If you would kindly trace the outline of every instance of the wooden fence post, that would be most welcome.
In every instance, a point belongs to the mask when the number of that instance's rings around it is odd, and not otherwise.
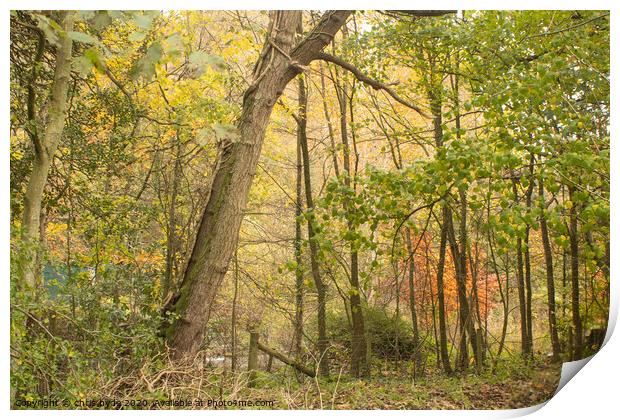
[[[249,353],[248,358],[248,373],[249,371],[248,386],[252,388],[255,384],[256,378],[256,373],[258,366],[258,354],[259,336],[258,332],[254,331],[250,331]]]

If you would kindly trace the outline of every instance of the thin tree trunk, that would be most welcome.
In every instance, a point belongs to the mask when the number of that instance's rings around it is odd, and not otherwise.
[[[352,329],[351,334],[351,374],[356,377],[365,376],[370,376],[369,367],[367,363],[367,346],[364,323],[363,310],[361,302],[361,291],[359,283],[358,250],[352,241],[350,247],[350,284],[349,299],[351,310]],[[347,107],[347,89],[346,80],[343,80],[342,85],[337,86],[340,109],[340,118],[341,140],[343,147],[343,158],[344,182],[347,187],[351,188],[352,169],[350,159],[350,150],[348,138]],[[351,222],[347,225],[350,231],[355,229]],[[350,206],[347,206],[348,211],[351,211]]]
[[[541,214],[540,219],[541,234],[543,246],[546,272],[547,299],[548,307],[548,318],[553,357],[553,361],[559,361],[561,351],[557,328],[555,293],[553,262],[553,256],[546,219],[544,212],[546,210],[543,180],[539,180],[539,195],[541,202]]]
[[[231,325],[231,372],[235,374],[237,363],[237,308],[238,292],[239,270],[237,251],[235,249],[234,262],[234,291],[232,304]]]
[[[334,131],[328,107],[326,95],[325,80],[322,63],[319,63],[321,87],[322,100],[323,108],[325,119],[327,123],[328,131],[330,141],[332,160],[336,177],[340,176],[337,153]]]
[[[562,298],[562,319],[565,323],[567,319],[567,283],[568,279],[567,270],[567,252],[564,248],[562,255],[562,290],[561,294]],[[572,330],[572,326],[569,325],[567,335],[568,335],[567,350],[566,352],[572,357],[573,353],[573,345]]]
[[[530,247],[530,227],[528,224],[526,227],[524,242],[524,252],[525,280],[524,284],[525,288],[526,304],[526,321],[528,354],[533,358],[533,338],[532,315],[532,297],[531,274]]]
[[[477,333],[473,321],[473,311],[468,302],[467,293],[467,244],[468,240],[467,235],[467,184],[464,184],[459,190],[460,209],[459,244],[452,247],[453,251],[458,250],[458,254],[453,254],[455,261],[455,266],[457,274],[457,281],[459,296],[459,310],[461,321],[462,329],[467,332],[474,355],[476,366],[478,370],[482,367],[482,357]],[[453,101],[453,110],[455,114],[456,139],[460,141],[461,135],[461,120],[460,113],[459,80],[458,73],[452,77],[454,94]],[[458,70],[460,62],[458,50],[455,55],[456,61],[456,69]],[[476,297],[475,305],[478,305],[476,284],[474,279],[473,287]],[[460,339],[465,340],[465,334],[462,334]],[[461,349],[466,348],[466,345],[461,344]],[[454,236],[449,233],[449,238]]]
[[[75,18],[75,12],[71,11],[62,12],[63,16],[62,27],[66,34],[60,35],[59,45],[57,49],[55,66],[50,98],[44,108],[48,109],[47,114],[43,121],[37,120],[34,110],[34,87],[30,93],[29,116],[31,125],[30,136],[34,144],[34,158],[32,170],[24,197],[24,208],[22,220],[22,239],[26,245],[27,252],[26,261],[23,268],[22,286],[34,288],[39,284],[36,274],[38,272],[37,263],[39,261],[37,249],[39,245],[40,237],[41,210],[44,190],[47,183],[50,166],[62,137],[67,113],[67,97],[72,61],[72,40],[66,33],[73,30]],[[44,130],[43,137],[39,135],[39,127]],[[32,80],[33,86],[38,81]]]
[[[572,294],[571,300],[572,314],[572,324],[574,331],[573,359],[578,360],[582,358],[583,342],[582,322],[580,313],[579,282],[579,260],[578,237],[578,226],[576,205],[573,199],[574,195],[574,191],[573,187],[569,187],[569,197],[572,203],[569,214],[570,220],[570,227],[569,231],[570,243],[571,286]]]
[[[505,272],[506,276],[506,293],[503,292],[499,271],[492,239],[491,232],[490,230],[486,233],[494,271],[497,281],[499,294],[503,309],[503,317],[502,328],[497,355],[498,359],[501,356],[504,346],[507,331],[509,312],[508,308],[509,306],[509,273],[507,267]],[[487,202],[487,219],[489,218],[491,205],[490,196]]]
[[[449,225],[448,221],[451,220],[451,212],[445,200],[442,204],[442,217],[440,239],[439,259],[438,263],[437,272],[438,304],[440,339],[440,348],[442,363],[444,370],[447,374],[451,374],[452,370],[447,348],[447,334],[445,308],[444,273],[445,267],[447,238]],[[428,93],[432,116],[433,116],[433,126],[435,145],[438,150],[443,146],[442,113],[442,107],[441,96],[431,88]]]
[[[300,360],[301,356],[303,335],[303,281],[302,237],[301,224],[301,218],[303,202],[302,191],[302,158],[301,145],[298,137],[296,152],[297,157],[296,172],[296,197],[295,220],[295,235],[294,250],[296,266],[295,271],[295,336],[294,345],[296,358]]]
[[[310,253],[311,270],[313,278],[317,291],[318,308],[317,312],[318,334],[317,348],[319,355],[319,365],[321,374],[325,376],[329,375],[329,362],[328,347],[329,345],[326,332],[326,287],[321,275],[318,260],[318,246],[315,235],[314,218],[312,214],[308,219],[307,224]],[[306,207],[308,212],[313,212],[314,205],[310,169],[311,164],[310,162],[306,128],[307,120],[306,114],[307,98],[305,84],[302,75],[298,79],[299,109],[297,123],[298,121],[298,139],[301,149],[303,164],[304,181],[306,200]]]
[[[525,287],[523,257],[523,246],[522,239],[519,235],[517,238],[517,280],[519,304],[521,340],[521,352],[523,357],[529,358],[530,356],[528,341],[527,312],[527,307],[525,291]],[[516,183],[513,179],[513,190],[515,202],[518,202],[518,195]]]
[[[416,301],[414,280],[415,270],[415,262],[413,252],[411,233],[410,229],[406,229],[406,243],[409,261],[408,274],[409,298],[409,304],[412,323],[413,336],[414,360],[414,376],[417,377],[422,374],[422,358],[418,322],[415,301]]]
[[[525,230],[524,247],[525,280],[526,310],[526,314],[527,344],[528,353],[530,357],[533,357],[533,337],[532,314],[532,296],[531,273],[530,248],[530,233],[531,227],[529,223],[528,223]],[[531,212],[532,200],[532,196],[534,185],[533,171],[534,169],[534,155],[530,154],[529,173],[529,184],[525,194],[527,213]]]
[[[447,342],[447,334],[445,310],[444,284],[443,279],[444,275],[447,239],[447,225],[446,221],[447,217],[446,212],[447,208],[444,203],[443,212],[443,218],[440,237],[439,258],[437,268],[437,291],[439,324],[440,346],[441,359],[444,371],[448,374],[452,374],[452,370],[448,353]]]
[[[455,269],[457,285],[457,291],[459,306],[458,310],[460,331],[459,340],[459,356],[457,365],[460,371],[469,368],[469,356],[467,342],[470,318],[470,313],[467,299],[466,278],[466,268],[462,263],[461,252],[459,249],[453,224],[452,212],[446,203],[446,218],[448,241],[450,248]],[[475,346],[473,346],[475,355]]]

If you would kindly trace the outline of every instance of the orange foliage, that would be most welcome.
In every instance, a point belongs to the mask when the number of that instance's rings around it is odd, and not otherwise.
[[[426,328],[432,327],[433,319],[432,320],[433,309],[437,307],[437,270],[439,250],[438,244],[433,244],[431,235],[427,232],[421,237],[411,237],[412,246],[415,250],[414,257],[415,268],[413,281],[417,314],[420,325]],[[472,311],[479,315],[482,323],[488,318],[490,310],[498,303],[495,298],[498,287],[497,279],[494,273],[486,270],[483,263],[487,256],[481,246],[474,242],[471,246],[471,260],[468,259],[467,276],[467,292]],[[444,270],[444,300],[447,317],[455,316],[458,309],[458,294],[455,268],[451,252],[447,249]],[[409,305],[408,261],[401,261],[398,269],[404,277],[400,289],[401,304]],[[476,277],[477,301],[474,300],[474,279]]]

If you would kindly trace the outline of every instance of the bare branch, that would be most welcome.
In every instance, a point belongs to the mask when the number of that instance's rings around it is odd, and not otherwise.
[[[334,56],[320,51],[315,57],[318,59],[335,64],[345,69],[353,74],[359,81],[369,85],[376,90],[382,90],[389,94],[395,100],[405,106],[416,111],[422,116],[426,118],[431,118],[421,108],[416,105],[409,102],[401,97],[385,83],[376,80],[369,77],[364,74],[356,67],[340,58]]]
[[[393,15],[403,15],[417,17],[434,17],[441,16],[449,14],[454,14],[458,11],[454,10],[387,10],[387,12]]]

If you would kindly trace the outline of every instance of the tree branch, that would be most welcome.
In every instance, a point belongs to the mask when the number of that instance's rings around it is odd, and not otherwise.
[[[292,64],[290,70],[293,73],[287,78],[291,79],[302,71],[303,66],[307,66],[309,63],[317,58],[316,54],[333,41],[335,35],[346,22],[347,18],[351,15],[352,11],[342,10],[332,10],[324,13],[320,20],[316,25],[293,49],[290,54]]]
[[[416,111],[422,116],[426,118],[430,118],[420,107],[407,101],[401,97],[392,89],[386,84],[371,78],[362,73],[358,68],[340,58],[331,55],[320,51],[316,56],[316,59],[320,59],[324,61],[333,63],[351,72],[359,81],[369,85],[376,90],[382,90],[389,94],[395,100],[405,106]]]
[[[434,17],[441,16],[449,14],[454,14],[458,11],[454,10],[387,10],[387,12],[394,15],[403,15],[417,17]]]

